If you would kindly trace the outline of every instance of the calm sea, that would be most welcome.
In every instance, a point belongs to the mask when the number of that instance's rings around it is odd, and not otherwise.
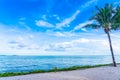
[[[0,73],[5,72],[22,72],[20,71],[24,72],[28,71],[41,69],[42,70],[48,70],[54,68],[52,67],[64,68],[72,66],[77,66],[77,65],[81,66],[88,65],[105,64],[112,63],[112,61],[111,56],[105,56],[101,55],[97,56],[99,55],[95,56],[6,56],[2,55],[4,56],[0,56]],[[116,61],[120,63],[120,56],[114,56],[116,57]]]

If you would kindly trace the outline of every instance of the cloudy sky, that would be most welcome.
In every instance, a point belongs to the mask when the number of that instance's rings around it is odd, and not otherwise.
[[[98,55],[102,54],[106,55],[110,55],[109,47],[108,43],[108,39],[106,35],[102,29],[97,30],[87,29],[81,28],[85,25],[92,22],[88,21],[89,18],[94,14],[95,10],[95,6],[97,5],[101,7],[106,3],[114,3],[114,7],[120,4],[120,0],[0,0],[0,55]],[[120,38],[119,33],[120,35],[120,30],[116,31],[111,31],[111,34],[113,46],[115,54],[120,54]]]

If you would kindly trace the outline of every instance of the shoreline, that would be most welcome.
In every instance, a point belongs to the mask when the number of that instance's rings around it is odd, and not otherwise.
[[[47,70],[36,70],[25,72],[10,72],[0,73],[0,77],[6,77],[13,76],[26,75],[38,73],[46,73],[55,72],[68,71],[77,70],[81,70],[86,69],[99,67],[106,66],[112,66],[112,64],[101,64],[97,65],[94,65],[90,66],[92,65],[80,66],[74,66],[66,68],[62,68],[58,69],[57,67],[53,67],[53,69]]]

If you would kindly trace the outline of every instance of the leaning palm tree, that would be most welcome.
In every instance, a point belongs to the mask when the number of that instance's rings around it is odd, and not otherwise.
[[[115,30],[119,28],[120,24],[120,7],[119,7],[115,9],[113,8],[112,4],[106,4],[105,7],[101,8],[100,9],[97,5],[96,7],[97,11],[95,14],[90,20],[91,20],[95,21],[91,24],[87,24],[86,26],[83,26],[87,28],[88,27],[95,29],[102,28],[105,32],[107,35],[109,42],[110,49],[112,57],[114,67],[118,66],[116,64],[114,55],[112,45],[110,34],[111,29],[112,30]]]

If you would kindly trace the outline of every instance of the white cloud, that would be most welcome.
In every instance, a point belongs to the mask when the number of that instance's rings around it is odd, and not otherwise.
[[[31,30],[30,26],[29,26],[24,22],[25,21],[21,19],[18,23],[19,25],[20,26],[21,26],[28,30],[29,32]],[[24,18],[23,17],[23,19],[24,19]]]
[[[46,21],[46,15],[43,15],[42,18],[44,20],[37,20],[35,21],[37,26],[43,27],[52,28],[56,26],[56,29],[62,29],[64,27],[69,27],[71,22],[75,20],[77,16],[78,14],[79,16],[79,14],[82,9],[90,6],[90,4],[97,2],[99,0],[92,0],[88,2],[81,6],[83,7],[79,10],[78,10],[71,16],[70,17],[63,20],[59,23],[58,23],[55,25],[52,24],[48,22],[44,21],[45,19]],[[56,15],[49,16],[51,17],[55,17],[57,18],[55,19],[60,21],[60,17],[59,16],[55,14]],[[84,28],[83,30],[85,30]]]
[[[74,37],[80,35],[75,33],[74,33],[70,31],[69,32],[57,31],[55,32],[51,30],[47,30],[46,33],[46,34],[50,36],[58,37],[61,38],[59,37],[64,38],[66,38],[64,37],[69,38]]]
[[[21,28],[21,26],[28,30],[29,32],[31,30],[30,26],[27,25],[25,21],[26,19],[27,18],[24,17],[20,18],[18,23],[19,25],[17,26],[20,26]]]
[[[33,35],[29,35],[31,36],[28,36],[28,39],[26,36],[26,39],[24,35],[24,37],[20,36],[16,38],[15,39],[8,42],[11,49],[15,49],[17,50],[21,49],[23,50],[27,49],[25,50],[30,49],[39,49],[39,45],[35,43],[29,41],[32,40],[33,39]],[[28,40],[29,38],[30,40]]]
[[[61,37],[59,36],[64,37],[66,36],[66,35],[60,32],[56,32],[56,34],[54,35]]]
[[[84,5],[81,7],[84,8],[89,7],[91,4],[96,3],[99,1],[97,0],[91,0]]]
[[[32,34],[28,36],[29,39],[33,39],[34,38],[34,34],[33,36]]]
[[[72,31],[79,30],[80,29],[84,31],[88,31],[84,28],[81,28],[84,26],[88,24],[90,24],[94,22],[95,21],[87,21],[83,23],[81,23],[76,26],[75,27]],[[96,3],[99,1],[97,0],[91,0],[89,1],[83,5],[82,6],[80,10],[84,10],[82,9],[89,7],[91,4]]]
[[[86,55],[93,54],[97,55],[98,54],[100,55],[101,54],[105,55],[110,54],[109,43],[106,34],[101,33],[99,34],[89,31],[86,33],[81,33],[63,32],[50,32],[44,33],[38,32],[40,33],[34,32],[31,33],[25,32],[15,34],[15,32],[11,32],[7,33],[4,31],[8,30],[7,28],[1,25],[0,24],[1,29],[0,30],[0,39],[2,42],[1,41],[0,52],[1,52],[0,54],[7,54],[5,53],[20,55],[43,55],[47,54],[47,55],[51,54],[58,55],[64,54],[62,55],[79,55],[84,54]],[[111,35],[114,52],[115,54],[119,54],[120,52],[120,46],[119,41],[120,43],[120,38],[119,36],[120,32],[118,31],[114,32],[111,32]],[[3,28],[5,29],[2,29]],[[29,53],[31,54],[28,54]],[[37,54],[38,53],[40,54]]]
[[[80,12],[80,10],[78,10],[69,18],[64,19],[62,22],[56,24],[56,28],[61,29],[64,27],[69,26],[69,25],[77,16]]]
[[[75,42],[76,44],[79,43],[89,43],[90,41],[90,40],[85,38],[82,38],[72,41],[73,45]]]
[[[52,28],[54,27],[54,25],[48,22],[41,20],[37,20],[35,21],[37,26],[41,27]]]
[[[58,37],[70,37],[75,36],[77,35],[71,32],[55,32],[54,35]]]
[[[95,55],[99,54],[103,54],[101,55],[108,54],[109,56],[110,52],[109,47],[109,43],[107,38],[106,36],[102,36],[100,35],[101,38],[96,38],[92,36],[91,37],[91,38],[86,37],[88,38],[83,38],[75,39],[67,41],[56,42],[48,44],[47,44],[48,46],[44,49],[47,51],[52,51],[55,52],[53,51],[57,52],[55,51],[59,52],[60,51],[65,52],[76,53],[83,54],[81,53],[90,54],[97,54]],[[113,48],[115,52],[115,54],[118,54],[120,45],[116,42],[115,41],[111,41],[113,42]]]
[[[27,47],[27,43],[26,45],[24,38],[20,36],[21,37],[16,38],[16,40],[13,40],[9,42],[10,47],[16,49],[23,49]]]
[[[88,24],[91,24],[95,21],[87,21],[83,23],[81,23],[76,26],[75,27],[73,30],[73,31],[81,29],[83,29],[81,28]],[[85,29],[82,30],[87,31]]]
[[[19,36],[16,41],[19,42],[24,42],[24,38],[20,36]]]
[[[85,28],[81,28],[82,31],[86,32],[88,30]]]
[[[59,16],[54,14],[53,17],[57,18],[55,19],[59,21],[61,20]]]
[[[41,47],[37,44],[29,44],[29,46],[27,46],[27,49],[29,49],[32,50],[30,49],[35,50],[39,50],[40,48]]]
[[[104,47],[107,47],[103,44],[101,43],[106,43],[106,41],[104,40],[88,39],[86,38],[81,38],[79,39],[72,40],[70,41],[57,43],[53,43],[48,46],[46,50],[50,50],[48,51],[53,50],[51,51],[55,50],[56,51],[60,49],[62,51],[70,51],[74,52],[77,48],[79,50],[77,51],[83,52],[87,52],[85,51],[80,51],[83,50],[88,50],[88,49],[93,47],[91,46],[95,47],[94,46],[98,48],[100,48],[102,45],[102,49],[104,49]],[[94,51],[93,48],[92,50]],[[97,43],[97,47],[96,45]]]
[[[65,19],[61,22],[56,24],[56,28],[58,29],[62,29],[64,27],[69,27],[71,25],[69,25],[72,21],[76,19],[77,16],[83,8],[89,7],[92,3],[97,3],[99,1],[97,0],[92,0],[86,3],[87,4],[82,5],[82,8],[81,9],[76,11],[71,17]],[[80,26],[85,25],[83,24],[79,25],[77,26]],[[84,30],[85,30],[85,29],[84,28]]]
[[[64,47],[60,46],[55,46],[57,45],[52,46],[54,45],[49,45],[49,47],[44,50],[47,51],[66,51]]]

